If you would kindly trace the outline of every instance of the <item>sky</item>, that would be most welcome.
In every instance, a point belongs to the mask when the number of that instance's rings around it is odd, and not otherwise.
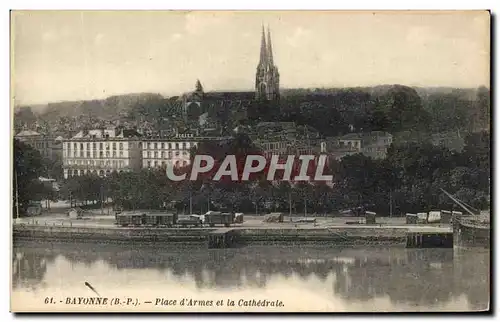
[[[194,89],[196,79],[200,80],[205,90],[254,90],[256,69],[259,58],[262,25],[269,26],[272,37],[274,61],[280,72],[280,88],[372,86],[386,84],[402,84],[410,86],[434,86],[475,87],[489,84],[489,15],[486,11],[452,12],[315,12],[297,11],[255,12],[207,11],[203,12],[143,11],[16,11],[12,12],[11,62],[12,88],[15,104],[35,104],[67,100],[98,99],[119,94],[147,92],[175,95]]]

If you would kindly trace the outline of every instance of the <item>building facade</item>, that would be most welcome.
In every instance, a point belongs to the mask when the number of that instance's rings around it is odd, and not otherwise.
[[[375,159],[382,159],[386,158],[388,149],[393,141],[392,135],[386,132],[380,131],[371,131],[373,132],[361,133],[350,133],[341,137],[326,139],[321,144],[321,150],[331,155],[333,159],[341,160],[343,157],[360,153],[368,157]]]
[[[109,175],[113,172],[131,171],[141,169],[141,154],[142,148],[141,135],[134,130],[121,129],[115,128],[109,128],[107,129],[101,129],[81,131],[71,138],[63,141],[63,164],[64,178],[92,174],[103,176]]]
[[[278,69],[274,64],[273,56],[273,52],[271,40],[271,35],[268,28],[267,42],[266,40],[264,27],[262,27],[262,32],[260,54],[260,59],[257,67],[255,89],[255,98],[258,100],[274,101],[279,99],[279,79],[280,77]]]
[[[362,149],[362,153],[366,156],[370,157],[374,159],[385,159],[387,155],[388,149],[391,145],[393,141],[392,135],[386,132],[382,131],[374,131],[363,134]]]
[[[190,150],[198,145],[194,134],[177,134],[173,136],[144,138],[142,146],[142,168],[158,168],[162,167],[164,168],[168,165],[173,165],[177,167],[187,166],[190,162]]]
[[[55,162],[58,161],[62,161],[62,137],[55,137],[48,135],[44,135],[34,131],[29,130],[25,130],[15,135],[15,139],[28,145],[40,152],[42,158],[48,159]]]
[[[265,156],[270,158],[273,155],[278,155],[284,157],[288,155],[314,155],[320,152],[319,141],[319,134],[315,129],[308,126],[299,126],[292,122],[260,122],[250,134],[253,141],[262,151]]]
[[[142,142],[142,168],[146,168],[150,169],[157,168],[165,168],[166,166],[183,167],[189,165],[191,162],[191,153],[192,149],[197,147],[200,142],[207,141],[216,141],[224,139],[223,137],[209,137],[201,136],[197,133],[175,133],[174,135],[161,137],[162,136],[144,138]]]

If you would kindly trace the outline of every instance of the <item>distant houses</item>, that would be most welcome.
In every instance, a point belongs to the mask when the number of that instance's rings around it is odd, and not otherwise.
[[[15,139],[28,145],[40,152],[41,156],[52,161],[62,161],[62,144],[63,138],[60,136],[48,135],[39,133],[35,131],[29,130],[24,130],[15,135]]]
[[[391,134],[383,131],[371,131],[373,132],[359,133],[350,133],[340,137],[328,138],[321,142],[321,148],[323,152],[331,155],[334,159],[339,160],[346,156],[360,153],[368,157],[375,159],[383,159],[386,157],[388,149],[392,143],[393,138]]]

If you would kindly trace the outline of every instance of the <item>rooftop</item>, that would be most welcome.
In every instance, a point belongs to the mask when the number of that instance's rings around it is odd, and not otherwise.
[[[22,131],[16,135],[16,137],[20,137],[33,136],[40,136],[41,134],[35,131],[29,130],[24,130]]]

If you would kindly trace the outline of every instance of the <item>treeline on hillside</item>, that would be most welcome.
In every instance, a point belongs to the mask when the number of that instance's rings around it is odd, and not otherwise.
[[[40,107],[22,106],[16,109],[14,116],[14,125],[17,131],[24,127],[33,128],[36,121],[39,125],[46,124],[55,124],[59,122],[64,123],[75,117],[82,122],[101,119],[108,120],[118,120],[123,122],[132,121],[159,123],[163,118],[172,117],[175,112],[173,106],[177,99],[168,99],[159,94],[143,93],[140,94],[134,94],[113,96],[100,100],[91,100],[68,102],[49,103],[44,107]]]
[[[476,89],[451,89],[447,88],[437,89],[413,88],[400,85],[388,85],[384,86],[336,89],[294,89],[284,90],[279,106],[254,106],[258,113],[249,110],[249,115],[257,120],[290,121],[312,126],[326,136],[335,136],[349,132],[352,126],[355,131],[385,130],[393,133],[404,131],[416,131],[437,132],[461,130],[467,132],[486,128],[490,121],[490,91],[484,87]],[[35,121],[56,122],[60,117],[105,118],[123,121],[138,121],[150,122],[160,127],[163,120],[175,116],[178,97],[165,98],[158,94],[138,94],[134,95],[113,96],[103,100],[51,103],[40,113],[34,113],[29,106],[17,109],[15,116],[16,130],[23,125],[32,125]]]
[[[489,90],[483,87],[476,90],[465,90],[459,89],[427,92],[419,88],[420,94],[413,88],[397,85],[370,88],[318,89],[313,91],[301,90],[287,90],[280,103],[281,113],[275,119],[285,121],[292,121],[313,126],[326,136],[334,136],[344,134],[351,130],[358,131],[369,131],[380,130],[395,133],[407,131],[429,132],[434,133],[460,130],[466,132],[470,132],[486,128],[490,121],[490,111]]]
[[[105,178],[87,176],[70,178],[64,185],[62,192],[63,196],[71,191],[74,198],[82,203],[86,200],[93,200],[102,194],[113,199],[116,205],[128,209],[157,209],[174,208],[178,211],[189,211],[190,200],[195,213],[206,212],[210,203],[210,210],[223,209],[251,213],[262,213],[272,211],[289,211],[290,197],[294,213],[334,213],[340,210],[361,207],[385,215],[389,215],[391,199],[394,216],[403,215],[408,212],[414,212],[456,208],[440,189],[445,189],[466,203],[478,209],[490,206],[490,138],[488,133],[484,132],[468,136],[466,146],[462,153],[451,152],[446,149],[426,144],[413,143],[391,147],[386,160],[375,160],[359,154],[346,157],[339,162],[332,162],[329,166],[334,176],[332,184],[300,182],[294,184],[284,181],[274,184],[265,180],[258,180],[246,182],[211,181],[207,180],[171,182],[163,171],[153,170],[115,174]]]

